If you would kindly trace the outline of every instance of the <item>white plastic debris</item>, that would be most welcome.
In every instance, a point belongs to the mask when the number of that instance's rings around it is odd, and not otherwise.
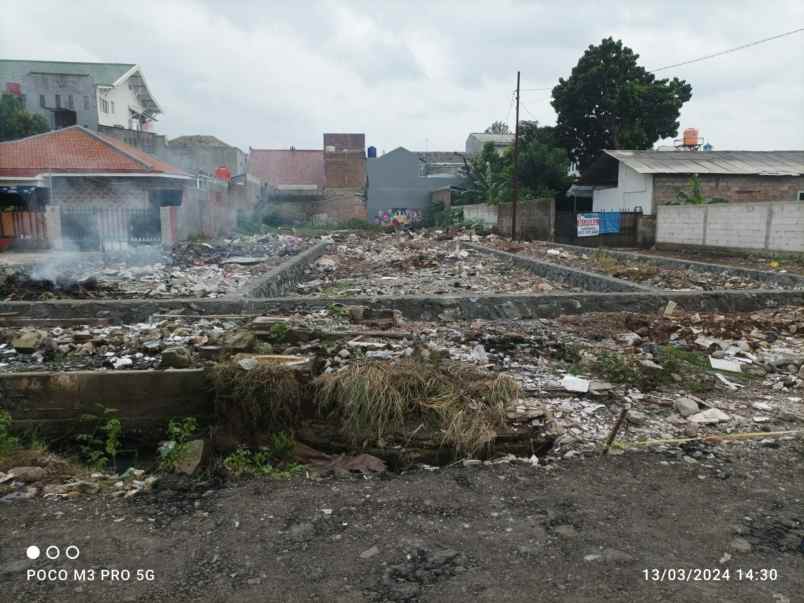
[[[561,382],[562,387],[567,391],[573,392],[584,393],[589,392],[591,381],[571,375],[565,375]]]
[[[709,358],[711,367],[716,370],[720,370],[728,372],[738,373],[742,373],[741,363],[734,360],[721,359],[710,356]]]

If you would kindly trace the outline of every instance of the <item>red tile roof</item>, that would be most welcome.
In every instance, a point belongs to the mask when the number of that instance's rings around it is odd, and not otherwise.
[[[250,149],[248,164],[248,173],[263,181],[277,187],[288,185],[315,185],[320,189],[324,189],[326,182],[325,175],[323,150],[290,150]]]
[[[157,175],[188,176],[182,170],[123,142],[110,137],[102,136],[78,125],[14,141],[0,143],[0,176],[28,177],[46,173],[140,174],[151,173]]]

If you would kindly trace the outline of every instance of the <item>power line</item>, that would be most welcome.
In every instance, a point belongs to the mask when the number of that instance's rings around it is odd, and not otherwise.
[[[656,69],[648,70],[653,73],[706,60],[731,53],[751,47],[767,42],[804,31],[804,27],[796,29],[773,36],[754,41],[735,47],[693,59],[670,65],[664,66]]]
[[[754,41],[738,46],[714,53],[677,63],[660,67],[655,69],[647,70],[648,72],[653,73],[702,61],[714,58],[742,50],[784,37],[804,32],[804,27],[802,27],[772,36]],[[552,87],[547,88],[523,88],[521,91],[537,92],[550,91]]]

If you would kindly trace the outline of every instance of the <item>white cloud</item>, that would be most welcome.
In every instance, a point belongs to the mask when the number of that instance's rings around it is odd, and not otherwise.
[[[553,86],[560,75],[566,77],[586,47],[611,34],[641,54],[641,64],[653,69],[804,25],[804,6],[794,1],[703,3],[690,1],[605,3],[327,1],[307,3],[193,2],[177,0],[126,5],[91,2],[66,4],[59,2],[13,3],[0,20],[0,56],[10,58],[135,62],[142,65],[155,95],[166,110],[157,128],[171,137],[195,133],[212,134],[238,147],[320,147],[323,131],[365,131],[369,143],[386,150],[402,145],[410,148],[461,149],[467,134],[502,118],[513,122],[510,100],[517,68],[523,71],[523,88]],[[662,72],[660,76],[685,78],[693,85],[693,99],[683,108],[680,125],[697,127],[717,148],[748,149],[801,148],[804,143],[804,119],[799,108],[804,94],[804,35],[800,34],[717,59]],[[524,92],[521,118],[554,122],[549,92]]]

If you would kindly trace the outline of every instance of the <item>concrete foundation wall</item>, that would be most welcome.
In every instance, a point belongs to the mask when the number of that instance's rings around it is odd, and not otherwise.
[[[330,243],[329,241],[323,241],[291,258],[272,270],[257,283],[250,288],[246,295],[250,297],[273,297],[285,295],[291,289],[303,278],[306,268],[325,253]]]
[[[720,204],[698,206],[662,206],[658,208],[657,244],[689,245],[804,252],[804,202],[777,202],[773,203]]]
[[[0,405],[11,414],[15,427],[32,428],[39,431],[81,429],[81,415],[103,416],[103,408],[115,409],[114,415],[120,418],[124,428],[158,426],[164,429],[171,418],[193,416],[202,418],[212,416],[212,406],[209,387],[203,369],[181,369],[162,371],[97,371],[8,373],[0,374]]]

